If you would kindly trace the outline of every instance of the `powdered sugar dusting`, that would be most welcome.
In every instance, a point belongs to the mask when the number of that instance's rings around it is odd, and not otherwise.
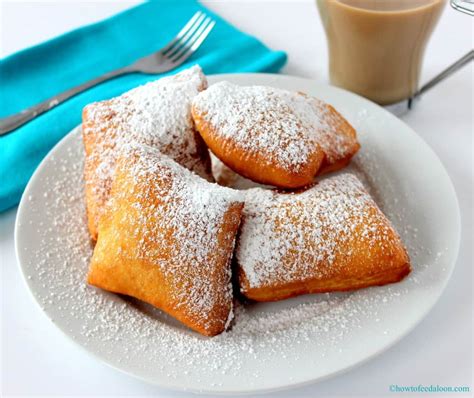
[[[108,212],[113,215],[111,224],[105,223],[99,227],[99,236],[92,260],[92,273],[95,267],[131,258],[156,265],[171,286],[167,299],[167,307],[186,314],[207,330],[222,330],[229,317],[233,297],[232,292],[230,262],[233,251],[237,229],[240,222],[240,192],[207,182],[150,146],[126,146],[120,151]],[[131,247],[123,242],[132,242]],[[232,227],[224,228],[226,224]]]
[[[22,265],[28,282],[41,306],[57,325],[81,345],[115,366],[147,379],[170,386],[191,386],[195,389],[216,390],[261,387],[270,374],[280,374],[282,383],[289,384],[305,380],[324,371],[328,362],[354,360],[354,350],[362,350],[359,343],[368,336],[379,342],[390,335],[398,323],[396,318],[409,292],[427,288],[419,283],[428,277],[437,278],[432,273],[433,267],[421,266],[429,262],[428,249],[419,246],[421,232],[416,238],[415,228],[401,228],[406,223],[404,206],[394,203],[392,196],[384,196],[384,212],[394,220],[407,243],[416,267],[407,280],[400,284],[362,290],[354,293],[309,295],[274,303],[236,305],[235,319],[229,331],[213,338],[205,338],[190,331],[162,312],[142,303],[90,287],[85,282],[88,265],[92,251],[86,225],[82,172],[83,153],[80,134],[76,133],[64,143],[61,151],[48,160],[48,169],[55,173],[41,173],[35,193],[27,197],[29,212],[28,225],[18,225],[20,235],[27,230],[32,233],[26,247],[19,247],[19,251],[33,253]],[[363,157],[362,169],[375,167],[372,157]],[[380,180],[380,191],[385,192],[384,181]],[[285,375],[281,374],[282,359],[285,364]]]
[[[322,149],[330,163],[351,154],[357,142],[356,137],[350,137],[340,133],[335,122],[336,115],[321,101],[303,94],[265,86],[254,86],[242,87],[226,82],[219,82],[198,95],[193,101],[193,106],[216,130],[223,139],[230,139],[244,152],[250,154],[263,153],[270,163],[277,164],[290,171],[297,172],[306,164],[314,153]]]
[[[358,239],[369,247],[376,247],[390,255],[400,243],[393,238],[393,228],[385,217],[379,210],[359,180],[353,174],[342,174],[323,180],[313,187],[301,193],[288,193],[284,194],[257,188],[246,191],[246,203],[242,228],[236,252],[237,261],[244,271],[249,283],[250,287],[271,286],[276,284],[301,280],[302,275],[324,278],[337,273],[337,264],[335,260],[339,248],[357,233]]]
[[[195,131],[190,110],[191,101],[199,92],[207,87],[207,81],[199,67],[195,66],[176,75],[163,78],[136,88],[116,98],[88,105],[84,111],[83,132],[86,146],[88,169],[86,179],[91,188],[93,202],[104,204],[108,198],[118,150],[125,145],[133,143],[150,145],[158,149],[182,165],[205,178],[210,180],[210,163],[207,150],[199,135]]]

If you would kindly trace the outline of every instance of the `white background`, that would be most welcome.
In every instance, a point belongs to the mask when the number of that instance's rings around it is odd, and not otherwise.
[[[462,240],[459,258],[452,279],[437,305],[415,330],[395,346],[377,358],[349,372],[312,386],[272,395],[281,397],[348,396],[397,396],[389,391],[390,384],[417,385],[473,386],[472,356],[473,314],[473,251],[472,247],[473,227],[473,69],[472,64],[426,94],[415,110],[402,118],[437,152],[453,181],[458,196],[462,218]],[[190,394],[170,392],[134,379],[110,368],[94,359],[62,335],[34,304],[21,277],[14,253],[13,234],[16,208],[0,215],[1,331],[1,390],[4,395],[91,395],[112,396],[149,395],[161,397],[186,397]],[[203,1],[206,5],[243,30],[258,37],[272,48],[286,50],[290,61],[282,72],[327,81],[327,57],[324,33],[313,1],[223,1]],[[4,56],[84,24],[99,20],[130,6],[135,2],[1,2],[0,56]],[[473,47],[473,19],[447,7],[428,47],[423,72],[423,81],[432,76]]]

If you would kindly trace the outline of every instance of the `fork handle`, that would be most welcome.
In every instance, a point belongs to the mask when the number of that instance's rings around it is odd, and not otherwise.
[[[474,50],[470,50],[469,52],[448,67],[424,85],[420,89],[414,96],[418,96],[423,94],[437,84],[461,68],[468,63],[474,60]]]
[[[85,91],[90,88],[110,79],[123,75],[134,72],[134,69],[130,67],[125,67],[107,73],[75,87],[67,90],[38,104],[24,110],[16,114],[0,119],[0,136],[4,135],[14,130],[42,114],[50,110],[74,96]]]

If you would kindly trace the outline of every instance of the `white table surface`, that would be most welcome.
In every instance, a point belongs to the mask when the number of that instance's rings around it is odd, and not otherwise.
[[[349,396],[397,396],[389,391],[389,385],[433,385],[456,386],[467,385],[473,388],[472,358],[473,354],[473,250],[472,246],[473,224],[473,69],[471,64],[427,94],[413,111],[403,118],[436,152],[445,166],[455,186],[462,214],[462,241],[458,261],[450,283],[436,306],[414,331],[392,348],[375,359],[341,375],[308,387],[271,395],[280,397]],[[4,396],[15,395],[147,396],[168,397],[186,397],[191,394],[171,392],[142,382],[118,372],[96,360],[70,341],[45,317],[34,303],[21,277],[15,256],[13,234],[16,208],[0,215],[1,333],[1,390]],[[271,47],[288,51],[289,61],[283,72],[327,81],[327,56],[324,34],[313,1],[223,1],[204,1],[211,8],[243,30],[258,37]],[[23,2],[3,1],[1,5],[0,40],[0,57],[87,23],[99,20],[131,5],[136,2]],[[428,47],[423,72],[423,80],[429,78],[473,47],[473,19],[447,7]]]

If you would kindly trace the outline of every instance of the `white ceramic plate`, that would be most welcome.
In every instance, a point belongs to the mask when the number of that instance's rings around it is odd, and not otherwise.
[[[236,393],[276,390],[314,382],[348,369],[379,354],[404,336],[426,315],[440,296],[452,272],[458,252],[460,236],[460,218],[456,196],[447,173],[434,153],[408,126],[378,106],[353,94],[309,80],[280,75],[243,74],[212,76],[209,81],[228,80],[240,84],[260,84],[307,92],[332,104],[356,127],[362,146],[350,169],[362,177],[378,203],[397,228],[409,250],[414,270],[402,283],[342,294],[309,295],[277,303],[267,303],[238,308],[235,324],[231,331],[211,339],[198,336],[161,312],[139,302],[104,292],[86,285],[85,276],[91,251],[85,223],[82,178],[83,153],[79,127],[59,143],[43,161],[28,184],[19,208],[16,226],[16,251],[27,285],[44,312],[63,332],[92,354],[114,367],[142,379],[168,388],[203,392]]]

